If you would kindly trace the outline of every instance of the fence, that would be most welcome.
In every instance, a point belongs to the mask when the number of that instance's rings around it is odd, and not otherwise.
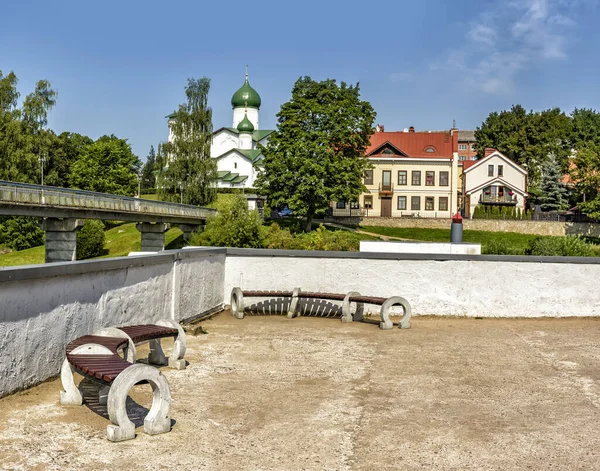
[[[0,181],[0,203],[9,203],[50,206],[96,210],[107,210],[121,212],[143,213],[172,216],[182,216],[196,218],[202,218],[206,216],[207,208],[181,204],[148,200],[124,196],[87,191],[11,182]]]
[[[328,209],[326,216],[334,218],[345,218],[358,217],[362,218],[369,217],[381,217],[404,218],[423,219],[450,218],[451,214],[450,211],[435,211],[401,210],[391,209],[388,215],[383,215],[381,210],[379,210],[368,208],[338,208],[334,207]]]
[[[597,221],[590,218],[584,214],[578,213],[559,212],[551,211],[553,212],[531,211],[531,220],[538,221],[546,221],[569,222],[577,222],[592,223]]]

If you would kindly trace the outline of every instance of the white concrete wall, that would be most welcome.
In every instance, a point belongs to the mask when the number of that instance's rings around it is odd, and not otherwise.
[[[364,240],[360,242],[360,252],[381,253],[395,253],[432,254],[452,254],[477,255],[481,255],[481,244],[469,243],[431,242],[387,241],[370,241]]]
[[[165,252],[150,256],[0,269],[0,373],[0,397],[57,375],[64,357],[66,344],[74,339],[103,327],[153,322],[163,318],[169,318],[179,321],[220,306],[222,302],[225,254],[223,250],[196,250],[181,252]]]
[[[597,288],[597,280],[600,276],[600,263],[593,258],[587,263],[552,263],[550,258],[529,257],[528,261],[521,261],[525,257],[401,255],[395,256],[375,254],[352,254],[333,257],[326,252],[318,259],[318,252],[309,256],[288,256],[294,252],[280,251],[282,256],[276,256],[277,251],[265,251],[265,256],[252,256],[234,255],[243,252],[230,250],[227,259],[224,298],[227,304],[233,286],[240,286],[244,289],[271,290],[289,290],[297,286],[304,290],[343,293],[358,291],[363,295],[384,296],[400,295],[408,299],[416,315],[432,315],[498,317],[547,317],[600,316],[600,292]]]

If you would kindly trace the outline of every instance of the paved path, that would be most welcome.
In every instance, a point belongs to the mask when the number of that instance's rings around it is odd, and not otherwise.
[[[385,241],[391,240],[410,241],[414,241],[415,239],[402,238],[393,236],[388,236],[376,233],[365,231],[361,229],[352,228],[350,227],[335,223],[324,223],[325,227],[326,226],[332,227],[353,232],[372,236],[377,237]]]
[[[0,469],[78,470],[100,469],[155,470],[430,470],[588,470],[600,468],[600,320],[486,320],[414,317],[412,330],[382,331],[370,324],[343,324],[337,319],[303,318],[290,319],[278,316],[251,316],[241,321],[224,314],[203,323],[208,334],[188,339],[189,368],[182,371],[162,369],[171,385],[173,430],[168,434],[148,436],[139,429],[137,439],[117,444],[105,440],[107,420],[91,394],[88,407],[63,407],[58,404],[59,380],[52,381],[0,400]],[[135,386],[130,407],[139,423],[151,399],[149,385]]]

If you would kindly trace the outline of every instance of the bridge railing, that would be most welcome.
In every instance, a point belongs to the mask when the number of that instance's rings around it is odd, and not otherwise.
[[[207,211],[214,211],[206,208],[189,205],[140,199],[132,197],[86,191],[4,181],[0,181],[0,203],[9,203],[42,205],[95,210],[153,214],[167,216],[182,216],[194,218],[202,218],[207,216]]]

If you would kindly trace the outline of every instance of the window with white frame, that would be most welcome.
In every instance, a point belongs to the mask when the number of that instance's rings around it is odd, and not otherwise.
[[[459,150],[464,151],[466,151],[468,148],[469,147],[465,144],[459,144]]]

